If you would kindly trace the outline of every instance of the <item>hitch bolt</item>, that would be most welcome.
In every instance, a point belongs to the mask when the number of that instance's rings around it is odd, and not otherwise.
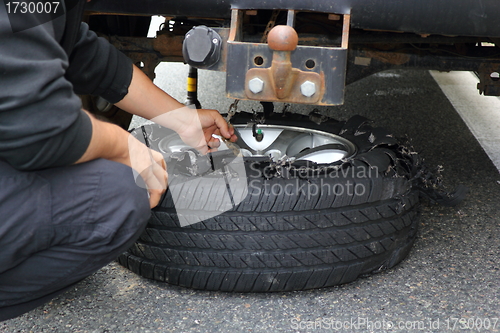
[[[300,87],[301,93],[306,97],[310,97],[314,95],[316,92],[316,87],[315,83],[308,80],[307,79]]]
[[[249,80],[248,85],[249,89],[252,93],[257,94],[263,91],[264,85],[264,81],[261,79],[257,77],[253,78],[254,79]]]

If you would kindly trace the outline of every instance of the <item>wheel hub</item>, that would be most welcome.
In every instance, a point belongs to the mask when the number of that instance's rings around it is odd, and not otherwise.
[[[269,125],[265,124],[257,126],[263,135],[260,141],[255,136],[251,125],[234,125],[235,133],[239,139],[234,143],[239,147],[241,152],[244,157],[269,157],[276,161],[286,160],[291,162],[298,161],[309,161],[320,164],[329,164],[350,158],[356,153],[356,148],[354,144],[348,140],[337,135],[322,131],[298,127],[277,125]],[[162,153],[171,153],[181,151],[190,148],[175,134],[171,134],[161,139],[159,143],[159,148]],[[219,150],[229,149],[225,143],[221,141],[221,146]]]
[[[240,147],[243,156],[248,157],[254,157],[269,156],[275,160],[281,160],[286,158],[293,162],[294,161],[306,160],[320,164],[334,163],[352,156],[356,151],[355,146],[348,140],[337,135],[322,131],[297,127],[276,125],[259,125],[258,128],[263,132],[263,138],[260,142],[254,137],[252,128],[244,125],[235,125],[234,128],[239,140],[235,143]]]

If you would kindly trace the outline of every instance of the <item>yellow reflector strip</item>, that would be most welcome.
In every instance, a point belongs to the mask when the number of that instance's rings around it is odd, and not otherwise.
[[[187,91],[190,92],[196,92],[197,90],[197,80],[196,78],[192,78],[188,77],[187,80]]]

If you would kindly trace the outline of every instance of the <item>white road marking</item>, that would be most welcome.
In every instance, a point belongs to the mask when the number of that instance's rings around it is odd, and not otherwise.
[[[429,71],[451,103],[467,125],[499,171],[500,171],[500,101],[498,97],[492,96],[481,96],[476,88],[478,81],[477,77],[472,72],[452,72],[446,73],[435,71]]]

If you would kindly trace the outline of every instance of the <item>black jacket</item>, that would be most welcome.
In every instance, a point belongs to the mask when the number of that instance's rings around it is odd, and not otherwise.
[[[67,0],[65,2],[69,12],[51,21],[20,32],[13,32],[11,22],[6,12],[5,1],[0,2],[0,158],[20,170],[34,170],[58,166],[70,165],[80,158],[88,147],[93,132],[88,116],[81,109],[81,102],[76,94],[86,94],[99,95],[113,103],[120,101],[127,94],[132,76],[132,61],[90,30],[86,24],[80,23],[85,0],[77,0],[76,5]],[[24,19],[19,15],[12,19]]]

